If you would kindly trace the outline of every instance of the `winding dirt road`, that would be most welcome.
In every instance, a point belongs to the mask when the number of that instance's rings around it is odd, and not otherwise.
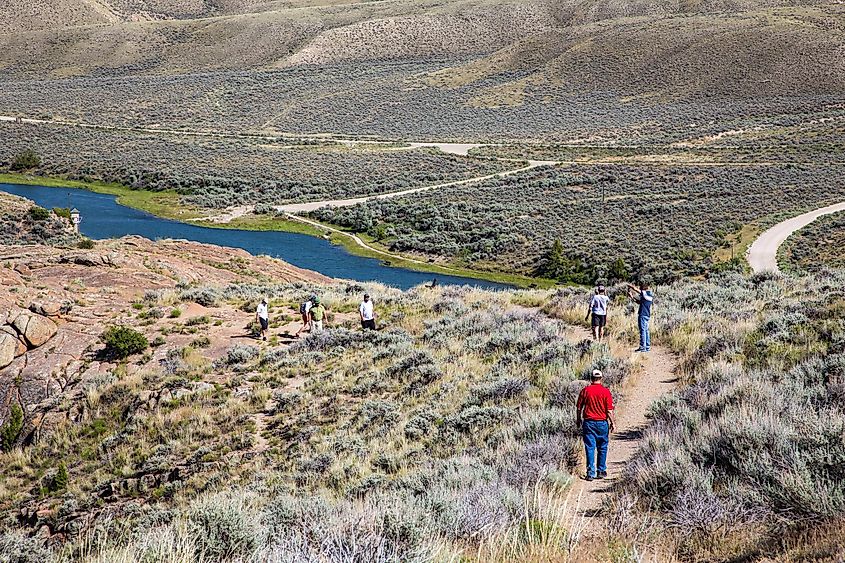
[[[489,179],[500,178],[519,173],[541,166],[558,164],[554,161],[528,161],[528,165],[519,168],[472,178],[398,191],[353,198],[290,204],[275,206],[278,211],[289,213],[301,213],[313,211],[325,206],[342,207],[351,206],[368,201],[393,198],[431,190],[480,182]]]
[[[180,135],[221,138],[237,138],[257,140],[275,140],[282,139],[294,141],[321,141],[332,142],[347,146],[364,145],[380,145],[398,143],[404,145],[383,150],[410,150],[418,148],[435,148],[444,153],[467,157],[472,149],[492,145],[490,144],[442,142],[428,142],[406,141],[394,139],[356,138],[328,133],[322,134],[303,134],[280,132],[275,131],[264,133],[221,131],[181,129],[171,129],[156,127],[139,127],[93,124],[84,122],[1,115],[0,122],[17,122],[34,125],[56,125],[77,127],[87,129],[157,134]],[[308,148],[310,145],[292,145],[284,148]]]
[[[523,172],[541,166],[551,166],[559,164],[555,161],[542,161],[530,160],[526,166],[482,176],[466,179],[408,189],[400,191],[369,195],[355,198],[339,199],[287,204],[272,206],[277,212],[289,214],[310,212],[327,206],[338,207],[346,207],[370,201],[404,196],[436,189],[475,183],[494,178],[501,178]],[[255,206],[237,206],[228,208],[218,215],[202,219],[211,223],[224,224],[244,216],[252,212]]]
[[[747,255],[747,259],[752,271],[757,272],[770,271],[780,273],[777,261],[778,249],[787,238],[795,232],[808,225],[820,217],[834,213],[845,211],[845,202],[831,205],[805,213],[779,223],[762,233],[749,248]]]

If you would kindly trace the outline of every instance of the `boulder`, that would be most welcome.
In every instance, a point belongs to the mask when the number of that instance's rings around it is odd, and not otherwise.
[[[17,273],[26,278],[30,277],[32,276],[32,272],[28,266],[24,264],[17,264],[14,269]]]
[[[28,349],[28,347],[26,343],[20,335],[10,326],[0,326],[0,333],[4,333],[9,335],[14,338],[17,343],[17,347],[15,353],[15,357],[18,357],[26,353]]]
[[[5,332],[0,332],[0,368],[3,368],[7,366],[16,358],[17,345],[18,339]]]
[[[40,315],[27,312],[23,312],[15,318],[13,325],[16,330],[22,335],[30,347],[36,348],[44,344],[57,333],[58,328],[55,322],[48,318]]]
[[[70,263],[79,265],[92,267],[102,265],[102,261],[99,255],[92,253],[83,253],[85,254],[67,255],[61,256],[59,260],[60,263]]]
[[[120,256],[116,253],[100,254],[92,252],[78,254],[66,255],[59,257],[59,263],[70,263],[88,267],[105,266],[115,267],[122,263]]]
[[[29,310],[40,315],[50,317],[58,317],[62,311],[62,304],[54,302],[34,302],[29,305]]]

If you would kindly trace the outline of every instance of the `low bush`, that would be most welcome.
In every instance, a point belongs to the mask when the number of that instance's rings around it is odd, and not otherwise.
[[[203,497],[193,504],[188,514],[188,532],[195,542],[196,555],[200,560],[221,561],[249,560],[260,546],[265,542],[266,531],[259,518],[259,514],[246,503],[243,495],[219,493]]]
[[[14,445],[23,427],[23,410],[19,404],[13,403],[9,409],[8,419],[0,427],[0,448],[6,452],[10,451]]]
[[[111,326],[105,331],[101,337],[105,344],[104,354],[115,359],[124,359],[132,355],[140,353],[149,348],[149,343],[146,337],[141,333],[129,327],[123,326]]]
[[[39,222],[44,221],[50,218],[51,212],[48,210],[39,206],[32,206],[29,210],[29,216],[31,220]]]
[[[67,220],[71,220],[71,213],[69,208],[53,207],[52,211],[56,216]]]
[[[17,531],[5,531],[0,533],[0,563],[43,563],[50,560],[51,553],[40,539],[27,536]]]
[[[10,169],[13,171],[26,171],[38,167],[41,163],[41,158],[36,152],[30,149],[28,149],[19,153],[14,156],[10,165]]]

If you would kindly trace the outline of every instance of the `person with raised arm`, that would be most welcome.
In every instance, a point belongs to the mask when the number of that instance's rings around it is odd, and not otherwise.
[[[638,324],[640,339],[639,347],[634,352],[649,352],[651,345],[649,325],[653,307],[654,294],[647,283],[643,282],[638,286],[628,283],[629,296],[638,304]]]

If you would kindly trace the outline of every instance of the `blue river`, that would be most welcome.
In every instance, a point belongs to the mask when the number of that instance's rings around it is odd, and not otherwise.
[[[30,199],[45,208],[60,207],[77,208],[82,216],[81,233],[93,239],[103,239],[134,235],[138,235],[155,240],[167,238],[188,240],[243,249],[252,254],[273,256],[299,267],[319,272],[329,277],[365,281],[375,281],[402,289],[406,289],[432,280],[435,276],[440,284],[468,285],[491,289],[504,289],[511,286],[477,279],[420,272],[384,265],[380,260],[352,255],[343,248],[323,239],[306,235],[274,231],[256,231],[208,228],[165,219],[116,203],[114,196],[79,189],[7,184],[0,183],[0,190]]]

